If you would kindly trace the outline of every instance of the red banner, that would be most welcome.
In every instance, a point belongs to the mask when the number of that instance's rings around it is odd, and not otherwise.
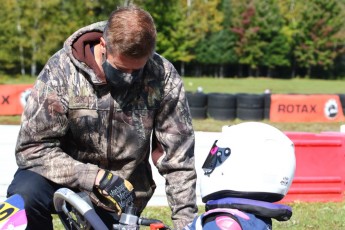
[[[271,96],[270,119],[273,122],[335,122],[344,121],[344,115],[342,110],[342,106],[338,95],[318,94],[311,95],[293,94],[289,95],[273,94]]]
[[[20,115],[23,111],[23,109],[26,103],[27,98],[31,91],[31,89],[33,85],[31,84],[23,84],[19,85],[0,85],[0,115]]]

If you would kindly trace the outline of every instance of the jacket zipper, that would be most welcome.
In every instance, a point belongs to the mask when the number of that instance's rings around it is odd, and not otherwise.
[[[110,108],[108,122],[109,127],[108,127],[107,144],[107,157],[106,159],[103,163],[104,167],[108,168],[108,163],[111,156],[111,152],[112,148],[111,149],[112,141],[112,133],[113,125],[112,125],[114,109],[114,101],[112,100],[110,100]]]

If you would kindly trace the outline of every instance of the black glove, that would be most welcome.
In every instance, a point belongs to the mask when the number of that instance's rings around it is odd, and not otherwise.
[[[128,181],[121,178],[115,175],[108,171],[105,171],[105,173],[100,181],[100,183],[98,187],[97,188],[99,193],[109,201],[110,201],[112,205],[116,207],[117,210],[119,215],[124,211],[126,206],[133,203],[133,202],[135,198],[135,193],[134,193],[132,184]],[[104,193],[105,190],[107,194]]]

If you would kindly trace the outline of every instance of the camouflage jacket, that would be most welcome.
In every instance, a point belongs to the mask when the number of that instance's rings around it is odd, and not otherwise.
[[[159,172],[166,180],[166,192],[169,204],[172,210],[172,217],[175,227],[181,228],[193,219],[197,211],[195,194],[196,180],[196,174],[194,166],[194,132],[192,128],[191,117],[185,94],[182,80],[172,64],[162,57],[156,54],[149,60],[144,68],[142,79],[129,90],[120,94],[112,93],[105,79],[100,79],[89,66],[73,57],[71,45],[79,36],[90,31],[97,31],[102,32],[105,22],[99,22],[83,28],[77,31],[66,40],[63,48],[51,57],[39,75],[26,104],[22,117],[22,123],[16,147],[16,159],[19,167],[28,169],[38,173],[56,183],[69,187],[92,191],[96,175],[100,168],[111,170],[115,174],[130,181],[134,186],[137,198],[136,204],[141,211],[150,199],[156,187],[153,180],[149,158],[152,152],[151,147],[159,143],[165,153],[158,156],[152,156]]]

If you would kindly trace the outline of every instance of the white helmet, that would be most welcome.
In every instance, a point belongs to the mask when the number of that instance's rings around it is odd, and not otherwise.
[[[228,197],[236,197],[273,202],[279,201],[286,195],[291,184],[294,176],[296,164],[295,160],[294,145],[292,141],[282,132],[276,128],[267,124],[259,122],[245,122],[236,125],[224,127],[219,140],[214,143],[207,158],[203,166],[204,173],[201,177],[201,195],[203,202]]]

